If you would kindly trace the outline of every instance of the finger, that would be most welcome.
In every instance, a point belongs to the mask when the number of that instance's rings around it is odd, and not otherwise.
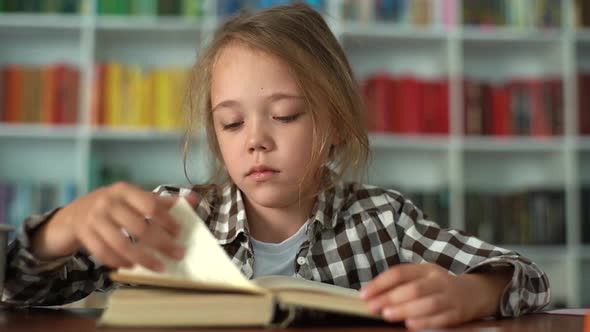
[[[153,255],[149,254],[138,245],[133,243],[126,238],[125,237],[118,226],[113,221],[105,220],[103,222],[95,225],[94,230],[111,249],[118,255],[125,257],[125,259],[133,263],[137,263],[147,268],[155,271],[162,272],[164,268],[163,263],[156,259]]]
[[[96,257],[103,264],[113,268],[126,267],[130,267],[134,264],[125,258],[118,254],[106,244],[98,234],[89,228],[86,228],[79,233],[80,241],[92,256]]]
[[[140,237],[146,233],[150,224],[146,221],[146,217],[125,201],[123,200],[119,200],[112,204],[108,212],[105,212],[103,218],[111,219],[118,225],[123,228],[133,236],[136,237]]]
[[[160,221],[166,217],[158,213],[149,223],[145,221],[143,216],[132,207],[123,201],[118,204],[114,205],[110,213],[110,220],[116,225],[123,228],[130,233],[143,245],[152,248],[173,259],[181,259],[184,255],[185,249],[176,243],[170,232],[164,231],[164,224]]]
[[[451,326],[456,325],[464,321],[460,314],[458,310],[454,309],[454,310],[445,311],[435,315],[416,318],[412,318],[405,321],[406,327],[414,330],[432,328],[436,328],[447,327]]]
[[[150,192],[144,191],[132,185],[124,183],[119,183],[115,185],[115,189],[119,194],[121,199],[127,202],[127,204],[135,209],[141,216],[145,216],[149,218],[157,218],[162,228],[171,234],[177,234],[181,231],[181,226],[177,224],[168,212],[169,208],[168,205]]]
[[[428,266],[420,264],[403,264],[392,267],[380,274],[370,282],[363,287],[360,295],[362,299],[367,300],[375,296],[400,285],[409,281],[414,280],[428,273]]]
[[[431,278],[421,278],[415,281],[408,282],[370,299],[368,304],[371,311],[378,314],[384,307],[396,305],[412,301],[436,293],[441,292],[440,285],[432,280]]]
[[[449,311],[448,299],[441,293],[439,293],[434,295],[421,298],[401,304],[388,306],[382,309],[381,314],[385,320],[391,322],[405,320],[411,318],[415,318],[426,317],[436,315],[444,311]]]

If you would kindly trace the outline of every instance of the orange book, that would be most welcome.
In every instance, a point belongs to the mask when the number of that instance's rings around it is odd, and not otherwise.
[[[11,65],[6,68],[6,79],[7,87],[5,96],[6,100],[5,121],[9,123],[16,123],[20,121],[22,116],[20,113],[22,109],[22,68],[15,65]]]
[[[64,124],[65,122],[66,105],[67,87],[66,83],[67,69],[66,65],[60,64],[55,66],[55,84],[56,88],[55,93],[56,96],[53,111],[54,111],[54,115],[53,119],[55,124]]]
[[[40,106],[40,122],[44,124],[48,124],[57,123],[57,117],[55,112],[56,100],[56,70],[55,66],[46,66],[41,69],[41,83],[40,93],[41,97]]]
[[[4,68],[0,67],[0,122],[4,121],[5,114],[4,116],[5,110],[5,91],[6,87],[5,80],[5,72]]]
[[[69,124],[73,124],[77,123],[78,119],[79,101],[79,84],[80,78],[79,71],[76,67],[68,66],[65,73],[65,85],[66,89],[64,115],[64,119],[65,123]]]
[[[94,68],[94,72],[92,88],[92,96],[90,121],[91,125],[100,126],[104,125],[104,119],[105,111],[104,107],[105,91],[105,84],[106,66],[103,64],[95,64]]]
[[[30,103],[30,107],[29,120],[34,123],[40,123],[40,113],[41,91],[41,67],[35,67],[30,69],[30,97],[31,95]]]

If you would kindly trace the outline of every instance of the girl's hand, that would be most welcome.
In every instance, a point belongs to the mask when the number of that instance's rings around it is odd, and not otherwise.
[[[510,273],[485,275],[481,274],[465,274],[457,276],[452,275],[438,265],[428,263],[426,264],[403,264],[393,267],[379,275],[364,287],[361,291],[361,296],[368,304],[371,311],[382,316],[388,322],[405,321],[406,326],[411,329],[438,328],[457,324],[486,316],[493,315],[497,310],[502,292],[510,277]]]
[[[104,264],[112,268],[129,267],[138,264],[155,271],[163,271],[164,265],[151,252],[148,248],[174,259],[181,259],[184,255],[184,249],[176,244],[174,240],[180,231],[180,226],[176,223],[168,212],[178,197],[161,197],[154,193],[145,191],[130,184],[122,182],[98,189],[72,202],[57,212],[34,236],[32,250],[33,254],[40,259],[47,260],[70,255],[84,247]],[[184,196],[192,206],[196,206],[198,202],[197,196]],[[125,234],[123,230],[135,238],[137,242],[132,242]]]

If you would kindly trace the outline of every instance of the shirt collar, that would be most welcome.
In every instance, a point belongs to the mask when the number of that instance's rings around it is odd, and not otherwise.
[[[233,242],[241,234],[248,236],[247,218],[242,193],[236,185],[231,182],[222,187],[220,199],[216,215],[211,216],[213,221],[210,225],[211,230],[222,244]],[[320,192],[316,198],[310,217],[310,225],[318,221],[325,228],[332,229],[337,225],[339,212],[342,210],[345,204],[345,186],[343,182],[338,180],[329,188]]]

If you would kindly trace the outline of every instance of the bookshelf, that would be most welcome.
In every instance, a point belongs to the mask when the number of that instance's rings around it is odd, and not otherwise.
[[[590,268],[590,242],[583,244],[581,234],[590,228],[590,219],[582,220],[582,187],[590,185],[590,137],[578,136],[578,108],[577,71],[590,71],[590,29],[578,29],[574,23],[575,0],[561,0],[562,23],[559,27],[539,28],[502,26],[482,28],[452,23],[463,14],[459,0],[448,24],[434,18],[434,24],[420,25],[344,19],[341,0],[324,0],[325,16],[348,55],[356,75],[362,80],[376,70],[385,70],[397,74],[411,74],[424,79],[441,78],[448,82],[449,135],[431,135],[371,134],[372,157],[367,182],[410,192],[447,192],[448,218],[451,227],[466,229],[466,194],[472,190],[501,192],[554,189],[564,192],[565,226],[565,243],[539,245],[503,244],[533,258],[548,272],[553,288],[553,305],[577,306],[590,304],[588,272]],[[130,180],[148,187],[160,183],[185,183],[182,165],[182,133],[172,130],[125,128],[97,128],[91,125],[92,94],[95,62],[111,61],[146,66],[190,66],[200,48],[206,43],[221,20],[215,0],[205,0],[207,16],[194,18],[99,15],[96,11],[96,0],[80,0],[80,14],[0,13],[0,64],[46,65],[58,62],[75,65],[80,71],[80,87],[78,125],[0,124],[0,181],[74,182],[80,194],[88,192],[93,186],[93,180],[89,174],[97,157],[103,164],[126,168]],[[464,135],[464,102],[463,77],[495,81],[518,76],[555,76],[563,81],[563,134],[545,137]],[[205,180],[212,170],[203,133],[195,134],[189,158],[189,172],[194,183]],[[433,11],[440,11],[441,2],[430,0]]]

